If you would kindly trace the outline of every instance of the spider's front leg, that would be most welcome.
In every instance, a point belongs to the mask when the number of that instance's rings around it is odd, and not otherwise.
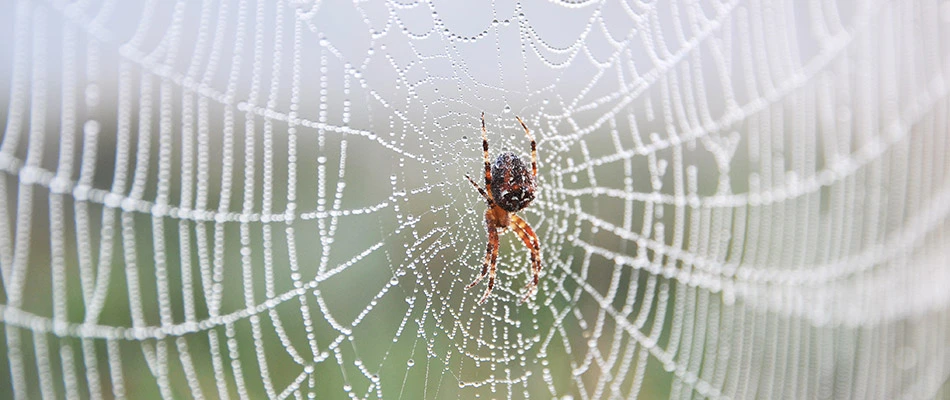
[[[488,273],[490,260],[492,260],[492,254],[496,252],[497,246],[492,243],[491,238],[491,229],[489,232],[489,240],[486,247],[486,254],[483,262],[483,266],[480,274],[476,278],[475,280],[465,287],[466,290],[470,289],[478,284]]]
[[[510,227],[518,236],[529,250],[532,266],[533,276],[532,280],[526,287],[526,293],[520,302],[525,302],[535,291],[539,283],[539,278],[542,267],[541,263],[540,246],[539,241],[536,234],[527,222],[523,219],[516,215],[512,214],[511,217]]]
[[[486,211],[486,226],[488,234],[488,240],[486,248],[486,253],[481,273],[473,282],[465,288],[470,289],[479,283],[486,275],[489,276],[488,287],[485,293],[479,301],[479,304],[483,304],[487,299],[493,289],[496,272],[496,268],[499,244],[499,236],[497,227],[493,224],[490,218],[490,213],[491,209]]]
[[[490,226],[488,234],[488,246],[491,250],[490,263],[488,270],[489,279],[487,288],[483,296],[479,301],[480,306],[486,302],[493,289],[496,275],[496,267],[499,244],[499,237],[497,229]]]

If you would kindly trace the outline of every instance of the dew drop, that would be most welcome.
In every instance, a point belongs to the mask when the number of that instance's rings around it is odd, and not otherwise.
[[[88,136],[92,136],[98,134],[100,130],[100,126],[97,120],[91,119],[85,122],[83,128],[84,134]]]
[[[505,113],[509,113],[511,112],[511,108],[510,105],[506,105],[504,108],[503,112]]]
[[[409,359],[407,362],[407,366],[410,367],[414,366],[414,362],[415,363],[413,359]]]

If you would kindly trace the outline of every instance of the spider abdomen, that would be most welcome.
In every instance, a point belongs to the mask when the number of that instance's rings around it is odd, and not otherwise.
[[[516,212],[528,206],[535,197],[536,184],[529,170],[521,159],[512,152],[506,152],[499,155],[491,167],[491,194],[496,204],[506,211],[511,212]]]

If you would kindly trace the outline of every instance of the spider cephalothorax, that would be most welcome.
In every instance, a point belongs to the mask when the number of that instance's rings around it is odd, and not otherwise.
[[[541,268],[540,245],[537,236],[525,220],[514,214],[529,205],[535,197],[537,173],[537,156],[536,143],[523,121],[516,117],[523,127],[531,145],[531,172],[519,157],[513,153],[507,152],[500,154],[492,165],[489,161],[489,148],[483,112],[482,115],[482,128],[485,183],[484,190],[467,175],[468,179],[485,199],[488,207],[485,214],[486,228],[488,232],[488,243],[481,273],[467,288],[475,287],[486,275],[489,277],[487,290],[479,301],[480,304],[485,302],[493,289],[495,279],[499,240],[499,231],[510,229],[515,232],[530,251],[534,279],[525,287],[527,292],[522,300],[526,300],[534,291],[538,285]]]

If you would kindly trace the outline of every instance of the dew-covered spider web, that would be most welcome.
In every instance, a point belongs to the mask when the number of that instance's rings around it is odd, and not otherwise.
[[[950,396],[950,0],[895,1],[563,1],[49,0],[7,0],[0,21],[0,114],[3,125],[0,161],[0,398],[386,398],[606,398],[919,399]],[[487,303],[477,305],[486,283],[465,291],[481,269],[486,247],[485,203],[463,175],[482,179],[480,113],[485,111],[492,157],[509,150],[528,158],[529,144],[514,116],[521,116],[538,141],[539,183],[536,201],[520,213],[540,238],[543,269],[537,294],[519,305],[530,276],[529,252],[512,232],[502,234],[496,286]]]

